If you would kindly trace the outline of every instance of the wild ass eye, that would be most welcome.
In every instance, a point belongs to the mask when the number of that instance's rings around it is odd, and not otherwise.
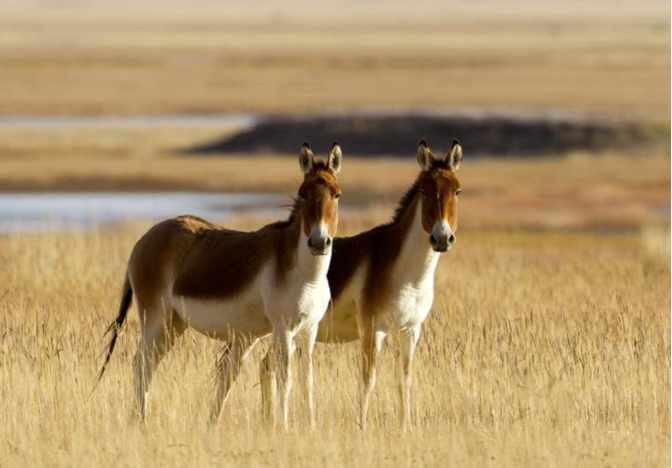
[[[335,193],[334,195],[333,193],[333,198],[337,200],[340,198],[341,194],[339,193]]]
[[[457,189],[455,192],[455,194],[456,196],[461,194],[462,193],[462,189]]]

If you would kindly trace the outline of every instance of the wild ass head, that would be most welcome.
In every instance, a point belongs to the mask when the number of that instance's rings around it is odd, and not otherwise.
[[[299,160],[301,168],[304,174],[304,180],[298,192],[303,231],[307,238],[308,247],[313,255],[325,255],[329,252],[332,245],[332,240],[336,233],[338,220],[338,199],[342,193],[336,175],[341,168],[342,152],[340,146],[334,142],[326,162],[316,161],[313,152],[308,144],[304,143],[300,151]]]
[[[455,241],[455,234],[457,227],[457,212],[458,196],[461,191],[460,183],[457,177],[456,172],[462,159],[462,148],[458,140],[454,140],[451,149],[444,160],[436,160],[426,142],[423,138],[418,145],[417,154],[418,163],[423,171],[420,176],[418,189],[421,195],[422,227],[429,236],[429,241],[434,251],[439,252],[445,252],[451,248]]]

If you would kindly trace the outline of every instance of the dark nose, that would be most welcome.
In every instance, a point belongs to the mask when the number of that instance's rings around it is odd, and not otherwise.
[[[310,237],[308,240],[308,245],[313,255],[322,255],[326,254],[328,249],[332,243],[332,239],[329,237],[315,237],[317,238]]]
[[[430,243],[433,249],[437,252],[446,252],[450,248],[451,248],[455,241],[455,235],[451,233],[449,236],[439,236],[438,238],[434,234],[430,235]]]

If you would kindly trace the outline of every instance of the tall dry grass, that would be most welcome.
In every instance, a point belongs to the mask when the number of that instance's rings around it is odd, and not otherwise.
[[[417,353],[413,402],[414,432],[405,436],[398,430],[394,346],[386,346],[382,357],[380,379],[372,403],[370,428],[361,432],[356,423],[357,381],[357,345],[318,345],[316,357],[317,431],[310,433],[298,383],[293,394],[291,430],[287,433],[267,429],[261,424],[257,366],[265,343],[248,359],[218,426],[209,428],[206,420],[213,393],[214,368],[220,344],[189,331],[161,365],[151,388],[149,420],[141,426],[134,420],[131,360],[138,329],[134,314],[124,330],[110,368],[98,387],[93,388],[103,348],[102,332],[115,315],[127,255],[142,228],[126,232],[83,235],[30,235],[0,237],[0,466],[180,466],[189,465],[304,466],[324,465],[595,466],[662,466],[670,464],[670,296],[669,231],[649,230],[642,234],[543,233],[460,231],[455,249],[442,257],[436,278],[436,298]],[[345,235],[368,226],[344,219]]]

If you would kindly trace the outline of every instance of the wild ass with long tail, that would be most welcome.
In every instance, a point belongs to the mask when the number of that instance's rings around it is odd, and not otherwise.
[[[156,367],[187,327],[226,342],[218,371],[216,399],[211,413],[211,421],[217,420],[242,363],[257,342],[264,336],[272,334],[277,383],[281,396],[281,414],[284,427],[289,425],[289,396],[292,383],[290,361],[295,348],[295,338],[305,334],[307,356],[311,357],[319,322],[327,309],[330,295],[327,273],[332,253],[332,240],[336,233],[338,218],[338,201],[341,191],[336,175],[340,169],[342,156],[340,147],[334,143],[326,162],[316,161],[308,144],[304,144],[300,152],[299,160],[304,176],[288,220],[268,225],[255,232],[232,231],[193,216],[183,216],[154,225],[136,244],[130,257],[118,316],[108,329],[112,334],[104,364],[100,373],[101,378],[110,358],[133,298],[138,311],[141,336],[133,362],[137,400],[140,418],[145,419],[149,386]],[[308,402],[312,420],[312,377],[306,380],[310,398]],[[303,361],[308,364],[305,375],[312,376],[312,358]]]
[[[458,196],[461,190],[456,173],[462,158],[462,146],[455,139],[446,159],[435,160],[425,140],[421,140],[417,149],[417,159],[421,171],[414,183],[401,200],[392,221],[355,236],[334,239],[333,256],[328,275],[332,298],[331,306],[320,323],[317,341],[341,343],[361,339],[362,359],[362,385],[360,401],[360,425],[365,426],[370,399],[376,382],[376,362],[385,338],[391,331],[399,335],[401,369],[399,387],[400,393],[402,426],[406,428],[410,422],[410,397],[412,364],[422,325],[432,307],[434,290],[434,273],[441,253],[449,250],[455,242]],[[269,354],[261,365],[262,403],[264,414],[268,415],[274,396],[269,373],[272,368]]]

